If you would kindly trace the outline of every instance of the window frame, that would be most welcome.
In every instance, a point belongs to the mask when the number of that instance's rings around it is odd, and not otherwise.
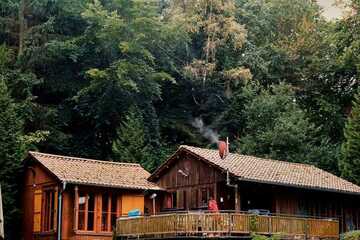
[[[119,196],[118,194],[114,194],[110,192],[104,192],[98,195],[101,200],[101,208],[99,207],[101,210],[100,215],[101,213],[100,223],[100,227],[99,225],[100,231],[101,232],[112,232],[113,225],[112,224],[112,215],[115,215],[117,219],[119,216],[119,211],[120,205],[119,207],[118,200]],[[106,214],[106,221],[107,223],[106,230],[103,230],[103,214]],[[103,205],[104,207],[103,196],[106,195],[107,195],[107,203],[104,203],[108,206],[106,206],[106,210],[104,213],[103,209],[104,211]],[[113,211],[112,204],[115,203],[116,207],[115,211]],[[116,220],[115,222],[115,228],[116,226]],[[115,199],[115,200],[112,199],[116,198]]]
[[[112,204],[108,202],[111,201],[111,194],[107,193],[109,192],[105,192],[101,194],[100,195],[101,203],[101,207],[99,207],[100,211],[100,213],[99,215],[101,216],[100,221],[100,231],[103,232],[108,232],[111,224],[109,222],[109,204]],[[103,217],[105,213],[105,226],[106,230],[103,229],[104,226],[103,225],[104,223],[103,222],[104,218]],[[107,202],[104,202],[104,196],[108,197],[106,198]],[[107,211],[104,211],[104,207],[105,205],[105,210]]]
[[[97,194],[93,192],[89,191],[80,191],[80,193],[78,193],[76,205],[76,218],[75,220],[77,224],[76,229],[76,231],[83,232],[96,232],[96,227],[97,227],[96,223],[97,205]],[[92,212],[93,212],[93,228],[92,230],[88,230],[89,222],[89,195],[92,194],[94,199],[94,208]],[[80,219],[80,212],[84,212],[84,229],[80,229],[79,221]],[[80,210],[80,203],[79,201],[82,196],[83,193],[85,198],[85,203],[84,210]]]
[[[53,189],[44,189],[43,192],[43,200],[42,204],[43,212],[42,216],[43,216],[41,225],[42,232],[51,232],[55,230],[55,226],[56,208],[55,190]]]
[[[41,202],[40,223],[40,231],[37,231],[37,233],[52,233],[56,232],[57,228],[57,224],[58,198],[58,187],[53,185],[49,186],[45,186],[40,189],[36,190],[37,192],[41,191]],[[50,202],[50,211],[48,214],[47,207],[47,197],[48,199],[47,193],[51,193],[52,202]],[[45,215],[50,214],[49,217]],[[48,226],[46,225],[49,224]]]
[[[75,203],[74,222],[74,231],[80,234],[93,233],[100,233],[105,234],[112,233],[113,227],[112,222],[112,218],[114,214],[116,219],[120,216],[121,206],[121,202],[118,201],[122,194],[112,193],[111,190],[103,191],[95,192],[97,191],[88,190],[87,188],[81,189],[83,188],[78,189],[76,185],[75,190],[75,198],[74,205]],[[88,231],[88,215],[89,213],[88,208],[89,200],[88,196],[90,195],[94,196],[93,229]],[[81,211],[85,212],[84,213],[84,228],[80,229],[80,220],[79,216]],[[82,196],[86,196],[84,210],[80,210],[80,205],[79,201]],[[103,211],[103,198],[104,194],[108,196],[106,205],[106,209],[107,210]],[[107,222],[105,228],[103,228],[103,214],[105,214]],[[113,203],[115,203],[116,209],[111,208]],[[114,196],[116,198],[113,200]]]

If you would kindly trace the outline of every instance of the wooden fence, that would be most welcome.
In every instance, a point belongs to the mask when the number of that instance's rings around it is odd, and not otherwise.
[[[270,235],[277,234],[283,237],[288,237],[295,236],[305,238],[315,237],[316,238],[327,238],[338,239],[339,235],[339,224],[337,220],[308,218],[285,216],[262,216],[243,213],[216,213],[191,212],[187,213],[174,213],[143,217],[125,218],[120,218],[117,220],[116,233],[117,237],[130,237],[147,238],[153,236],[178,236],[182,238],[186,236],[233,236],[254,233]]]

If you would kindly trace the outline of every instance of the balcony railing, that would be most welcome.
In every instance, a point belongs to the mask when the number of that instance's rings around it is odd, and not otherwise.
[[[277,234],[281,237],[300,237],[309,238],[313,237],[318,238],[328,238],[339,239],[339,222],[336,220],[286,216],[272,216],[254,215],[246,213],[236,213],[232,212],[218,213],[191,212],[185,213],[174,213],[151,216],[130,218],[120,218],[117,220],[116,235],[123,238],[129,237],[146,238],[177,237],[181,238],[198,236],[205,237],[234,236],[241,235],[247,235],[253,233],[269,235]]]

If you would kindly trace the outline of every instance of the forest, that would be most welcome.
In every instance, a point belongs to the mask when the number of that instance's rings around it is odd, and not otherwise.
[[[360,72],[360,0],[348,1],[349,12],[339,20],[329,21],[325,19],[318,4],[311,0],[57,0],[1,0],[0,6],[0,182],[3,193],[5,220],[5,231],[9,239],[15,239],[21,213],[19,209],[22,163],[29,149],[51,153],[115,161],[140,163],[151,172],[182,144],[215,148],[217,140],[229,137],[232,152],[294,162],[310,163],[360,185],[360,95],[358,91]]]

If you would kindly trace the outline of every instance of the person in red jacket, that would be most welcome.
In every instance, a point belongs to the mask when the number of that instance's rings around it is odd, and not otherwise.
[[[208,211],[216,213],[219,212],[218,204],[217,203],[215,199],[211,196],[210,197],[208,203]]]
[[[211,227],[213,231],[217,231],[216,230],[221,221],[220,215],[218,215],[219,211],[218,205],[215,199],[211,196],[210,197],[208,203],[208,211],[212,213],[213,217],[212,217],[214,222]],[[208,236],[210,237],[216,236],[219,234],[215,233],[213,233]]]

